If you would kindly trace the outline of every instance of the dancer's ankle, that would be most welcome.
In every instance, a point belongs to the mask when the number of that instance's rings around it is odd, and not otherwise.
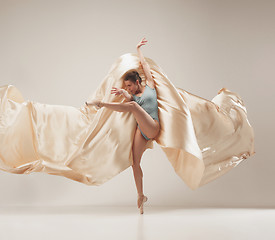
[[[100,108],[103,107],[103,102],[100,101],[98,104],[98,105]]]

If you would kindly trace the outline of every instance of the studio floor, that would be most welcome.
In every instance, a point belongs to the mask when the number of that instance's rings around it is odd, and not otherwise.
[[[181,239],[194,240],[200,239],[211,240],[225,240],[230,239],[243,240],[275,239],[275,209],[228,208],[191,208],[169,207],[159,207],[145,206],[143,215],[140,215],[136,207],[118,207],[94,206],[68,207],[28,207],[11,206],[7,207],[0,207],[0,240],[49,239],[69,240],[72,239],[90,239],[94,240],[98,239],[139,240],[160,240],[164,239],[175,240]]]

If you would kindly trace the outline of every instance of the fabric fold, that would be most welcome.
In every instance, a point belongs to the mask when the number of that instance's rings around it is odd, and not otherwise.
[[[101,185],[132,165],[132,143],[137,124],[132,114],[112,111],[106,108],[97,109],[83,105],[79,108],[69,106],[51,105],[30,101],[25,101],[20,92],[14,85],[0,86],[0,168],[5,171],[20,174],[28,174],[32,172],[44,172],[50,174],[62,176],[89,185]],[[218,93],[211,101],[192,94],[182,89],[175,87],[162,70],[152,59],[146,58],[152,72],[156,85],[159,115],[161,129],[159,135],[154,139],[147,142],[146,149],[153,148],[154,141],[161,147],[178,176],[193,190],[211,181],[224,174],[254,153],[254,132],[248,120],[246,108],[240,96],[225,88],[220,89]],[[139,60],[137,54],[129,53],[123,55],[116,60],[99,86],[87,99],[87,102],[95,98],[107,102],[125,102],[123,97],[110,94],[112,87],[123,88],[125,87],[121,77],[129,70],[136,69],[144,80],[144,76],[139,66]]]

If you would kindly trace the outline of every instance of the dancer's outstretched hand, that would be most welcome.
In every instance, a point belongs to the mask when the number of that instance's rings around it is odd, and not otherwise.
[[[144,45],[145,45],[145,44],[147,41],[145,37],[143,38],[142,39],[137,45],[137,48],[139,48]]]
[[[123,89],[115,88],[117,87],[112,87],[111,94],[115,94],[117,97],[117,95],[121,95],[123,93]]]

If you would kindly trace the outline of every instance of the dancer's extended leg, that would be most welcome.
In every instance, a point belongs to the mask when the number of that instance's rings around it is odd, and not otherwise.
[[[159,123],[153,119],[152,118],[143,108],[138,105],[138,103],[131,101],[132,102],[122,103],[107,103],[101,102],[100,105],[102,107],[106,107],[115,111],[122,112],[132,112],[143,133],[149,138],[153,138],[158,134],[159,130]]]
[[[142,135],[139,129],[137,127],[135,134],[132,147],[133,159],[133,164],[132,166],[135,180],[138,196],[139,196],[138,201],[138,206],[139,208],[144,195],[143,192],[143,179],[142,181],[143,175],[142,170],[140,164],[141,159],[143,152],[144,152],[147,141]]]

